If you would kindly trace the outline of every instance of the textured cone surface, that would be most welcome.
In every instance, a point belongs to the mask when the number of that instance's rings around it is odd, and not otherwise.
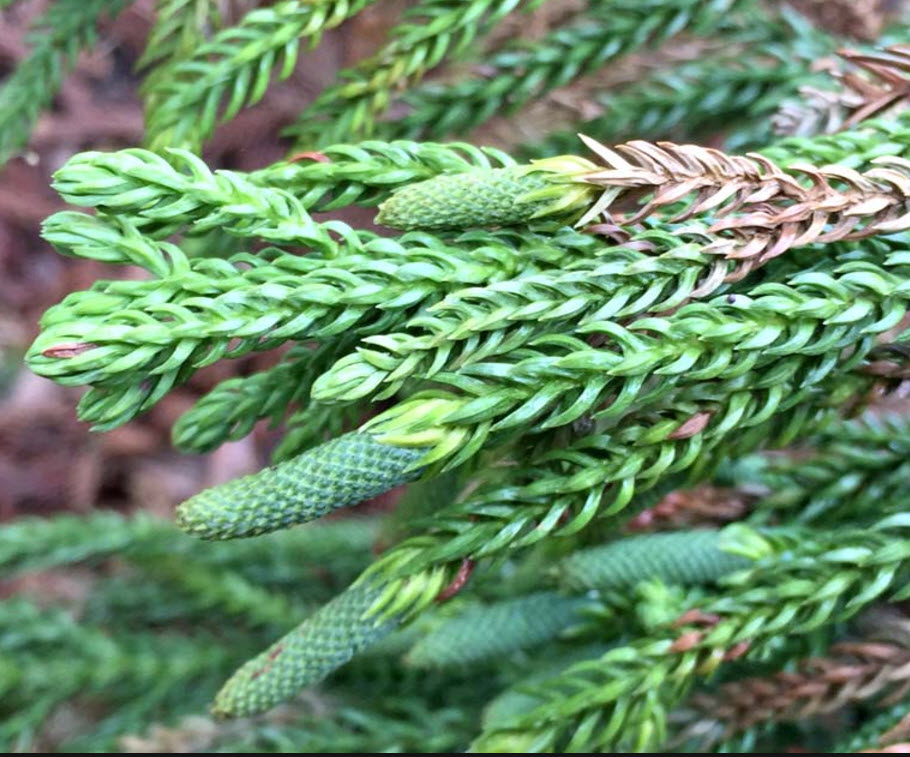
[[[520,649],[529,648],[555,638],[563,630],[578,620],[577,612],[589,602],[579,597],[567,597],[551,592],[543,592],[483,607],[472,608],[435,629],[416,644],[409,655],[410,663],[420,667],[431,667],[468,664],[508,654]]]
[[[253,536],[313,520],[335,509],[361,502],[418,477],[421,471],[410,469],[426,451],[422,449],[409,449],[380,443],[370,434],[355,432],[346,434],[276,466],[204,491],[181,504],[177,511],[177,524],[185,531],[203,539],[225,539]]]
[[[682,585],[706,583],[717,580],[727,574],[751,565],[752,561],[747,558],[725,552],[719,548],[720,539],[718,531],[698,530],[688,532],[651,534],[623,539],[604,546],[581,551],[565,559],[559,567],[562,582],[566,587],[577,590],[597,589],[612,590],[628,588],[644,580],[658,578],[668,583]]]
[[[375,586],[361,585],[350,588],[322,607],[298,627],[236,671],[217,695],[213,708],[214,714],[226,716],[245,716],[264,711],[292,697],[305,686],[318,682],[352,658],[356,653],[387,635],[396,627],[397,621],[378,622],[374,617],[364,619],[364,615],[383,591]]]
[[[526,194],[552,186],[545,171],[528,171],[526,167],[510,167],[499,169],[467,172],[440,176],[404,187],[381,205],[377,223],[393,228],[436,230],[511,225],[528,221],[539,210],[550,204],[545,201],[521,201]]]

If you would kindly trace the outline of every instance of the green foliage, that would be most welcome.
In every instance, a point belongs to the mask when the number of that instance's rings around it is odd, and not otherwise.
[[[49,308],[25,360],[34,372],[66,386],[88,386],[77,411],[99,431],[126,424],[215,361],[275,350],[272,367],[225,379],[197,401],[172,428],[176,447],[200,454],[249,435],[262,421],[278,432],[272,467],[196,494],[177,507],[173,523],[109,512],[14,522],[0,529],[0,564],[6,576],[67,569],[81,581],[79,595],[48,609],[27,595],[0,602],[0,743],[10,749],[57,748],[103,751],[176,739],[185,751],[637,751],[673,746],[689,692],[756,675],[772,675],[857,633],[850,619],[872,605],[905,601],[910,551],[903,502],[908,477],[907,322],[910,305],[910,114],[892,106],[906,98],[907,61],[900,49],[853,57],[867,68],[833,78],[814,64],[843,43],[793,11],[752,0],[594,0],[565,12],[540,0],[423,0],[413,3],[376,53],[344,70],[290,128],[302,152],[250,173],[209,167],[198,154],[213,131],[294,71],[299,50],[367,8],[373,0],[282,0],[233,10],[208,0],[161,0],[141,66],[148,147],[74,155],[55,173],[53,186],[66,201],[92,212],[60,211],[44,221],[43,236],[63,255],[143,270],[140,276],[102,280]],[[92,41],[97,16],[127,5],[59,2],[38,25],[31,54],[0,90],[0,159],[17,151],[76,50]],[[646,508],[662,514],[699,482],[730,487],[703,491],[749,504],[742,524],[636,535]],[[638,139],[614,150],[555,126],[529,142],[522,110],[608,66],[580,129],[601,140]],[[903,711],[852,729],[872,713],[868,695],[824,703],[846,727],[796,724],[809,744],[873,746]],[[771,118],[808,84],[822,88],[853,126],[833,134],[810,133],[825,120],[814,112],[794,137],[774,141]],[[467,132],[495,117],[514,116],[506,150],[432,141]],[[784,729],[743,729],[723,748],[787,748]],[[533,38],[489,44],[499,24],[527,25],[530,12],[547,27]],[[293,527],[384,494],[380,519],[338,513],[321,524]],[[92,712],[91,721],[55,741],[51,725],[70,710]],[[670,137],[760,150],[745,158],[703,146],[643,142]]]
[[[0,167],[25,145],[41,111],[49,106],[58,91],[67,72],[72,67],[79,52],[93,43],[96,37],[96,26],[99,15],[116,16],[131,0],[60,0],[50,5],[46,13],[37,21],[28,41],[31,51],[0,88]]]
[[[432,134],[441,136],[464,133],[496,115],[509,115],[530,101],[643,47],[651,47],[684,30],[699,35],[709,35],[728,22],[729,14],[751,9],[752,0],[646,0],[636,3],[608,1],[590,3],[592,16],[559,28],[533,45],[519,41],[484,60],[485,76],[467,78],[450,85],[429,85],[415,90],[404,98],[412,111],[407,117],[385,124],[378,134],[388,138],[425,138]],[[331,134],[332,139],[345,138],[336,131]]]
[[[573,125],[571,130],[551,132],[543,142],[527,145],[524,150],[530,158],[573,150],[579,131],[605,143],[616,143],[631,139],[690,137],[709,133],[731,120],[735,130],[725,138],[726,150],[758,149],[774,138],[770,119],[787,98],[798,96],[799,87],[824,83],[825,77],[812,70],[812,61],[834,53],[832,37],[819,33],[802,19],[791,15],[782,29],[760,25],[757,30],[747,29],[741,40],[732,34],[717,51],[710,49],[694,60],[666,67],[662,66],[614,92],[596,93],[594,100],[602,114]]]
[[[143,89],[147,91],[154,89],[156,83],[168,75],[168,64],[177,62],[190,56],[196,47],[204,42],[210,32],[221,25],[220,10],[215,0],[158,0],[156,4],[156,17],[155,24],[149,35],[145,51],[138,63],[139,67],[155,66],[155,70],[146,77],[143,83]]]
[[[907,715],[907,702],[903,701],[880,712],[873,712],[867,722],[860,728],[851,733],[838,743],[832,751],[836,753],[854,753],[868,750],[873,751],[880,750],[889,745],[881,743],[881,737],[901,725]]]
[[[271,186],[291,192],[306,211],[326,211],[354,204],[372,206],[386,197],[394,188],[449,172],[459,173],[472,168],[493,168],[515,162],[499,150],[477,148],[467,144],[446,144],[370,141],[352,145],[338,145],[324,149],[320,154],[327,160],[298,163],[282,161],[249,175],[228,171],[212,171],[189,152],[174,149],[167,152],[171,162],[149,151],[136,148],[115,153],[85,152],[73,157],[55,173],[54,187],[68,202],[128,217],[148,234],[165,237],[181,225],[201,229],[221,225],[226,219],[224,206],[231,207],[234,214],[244,212],[246,205],[258,206],[255,210],[268,212]]]
[[[56,705],[74,697],[94,697],[102,700],[132,702],[125,711],[118,713],[120,728],[139,727],[178,688],[190,693],[196,686],[208,691],[220,672],[231,666],[238,650],[222,646],[209,632],[187,637],[178,635],[138,633],[109,634],[103,629],[76,622],[63,610],[42,610],[24,599],[11,599],[0,604],[0,625],[4,663],[0,689],[2,693],[0,741],[7,749],[21,750],[27,746],[29,737]],[[184,700],[191,707],[195,704],[191,692]]]
[[[885,594],[896,600],[906,594],[907,539],[893,536],[905,532],[906,517],[860,531],[842,530],[831,535],[798,533],[782,541],[788,559],[773,559],[729,578],[730,591],[699,608],[705,613],[716,614],[721,619],[706,631],[692,631],[690,648],[678,648],[674,641],[677,629],[609,651],[599,660],[570,667],[565,673],[536,687],[544,702],[506,724],[498,724],[473,744],[476,751],[514,751],[521,746],[537,751],[557,749],[588,751],[613,749],[643,751],[665,739],[667,710],[683,698],[696,676],[710,675],[735,645],[748,643],[745,655],[760,653],[763,641],[784,632],[791,635],[808,633],[821,625],[849,617]]]
[[[308,402],[313,379],[350,347],[349,340],[342,339],[318,346],[296,345],[273,367],[246,377],[231,378],[222,382],[202,398],[178,420],[173,429],[174,444],[183,450],[201,452],[213,450],[228,440],[237,440],[249,434],[258,420],[268,418],[275,427],[291,406],[302,404],[300,421],[305,421],[319,406]],[[303,433],[295,434],[295,445],[306,446],[308,441],[314,442],[319,432],[329,432],[331,438],[339,435],[340,426],[325,428],[320,424],[312,424],[305,429],[313,428],[309,438]],[[344,416],[332,408],[331,417],[325,419],[325,424]],[[294,417],[287,423],[294,426]]]
[[[233,117],[243,108],[259,101],[268,89],[274,67],[278,67],[278,79],[287,78],[295,67],[301,38],[316,43],[323,32],[337,26],[370,4],[373,0],[284,0],[274,5],[261,7],[249,12],[237,26],[223,28],[210,39],[194,48],[190,55],[170,65],[166,74],[156,78],[146,93],[150,109],[146,117],[149,145],[156,150],[167,146],[198,148],[203,140],[213,132],[217,124]]]
[[[521,5],[539,5],[543,0],[422,0],[407,11],[406,20],[391,31],[389,42],[373,56],[360,62],[355,69],[339,72],[340,85],[326,89],[303,113],[295,132],[302,143],[308,145],[315,141],[325,144],[344,141],[351,137],[367,137],[373,131],[375,115],[388,108],[393,92],[421,78],[423,74],[449,56],[455,56],[464,51],[478,35],[485,33],[503,17]]]
[[[858,522],[892,512],[899,512],[902,507],[902,493],[908,479],[907,458],[908,430],[907,419],[902,416],[868,414],[863,417],[837,424],[811,441],[813,445],[813,453],[804,460],[781,460],[766,464],[759,478],[767,483],[773,492],[759,503],[752,516],[753,521],[758,522],[785,517],[801,523],[832,524],[843,521]]]

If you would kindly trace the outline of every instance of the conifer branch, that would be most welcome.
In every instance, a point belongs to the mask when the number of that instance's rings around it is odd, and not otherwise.
[[[654,505],[643,510],[626,524],[625,531],[632,533],[683,529],[695,527],[717,527],[741,520],[749,513],[755,495],[735,489],[708,484],[702,484],[690,489],[684,489],[671,492]]]
[[[828,133],[850,128],[867,119],[898,109],[905,109],[910,99],[910,51],[898,44],[879,52],[862,52],[841,49],[838,54],[855,70],[833,73],[842,86],[836,93],[807,86],[800,88],[805,100],[785,104],[774,118],[774,127],[778,134],[809,134]]]
[[[304,148],[372,136],[375,118],[388,108],[393,94],[420,79],[426,71],[436,66],[447,56],[456,56],[465,50],[477,36],[486,32],[505,16],[521,5],[525,0],[422,0],[408,10],[404,21],[390,32],[390,39],[377,54],[358,63],[356,67],[339,72],[340,83],[325,90],[301,115],[291,131]]]
[[[99,17],[105,14],[114,18],[131,0],[57,0],[37,22],[29,38],[31,51],[0,87],[0,165],[4,164],[25,145],[41,111],[48,107],[61,86],[66,73],[74,66],[78,52],[94,43],[96,36],[96,27]]]
[[[760,477],[771,486],[771,494],[757,502],[751,520],[761,522],[784,517],[795,522],[830,525],[842,521],[855,523],[892,514],[901,507],[902,491],[906,484],[908,469],[906,462],[910,435],[910,418],[897,414],[871,410],[859,418],[838,424],[812,440],[815,446],[813,454],[804,460],[784,460],[770,463]]]
[[[443,296],[446,290],[508,278],[521,270],[558,264],[575,254],[574,242],[499,233],[462,235],[454,244],[420,233],[393,240],[351,230],[346,226],[314,223],[303,210],[302,225],[291,223],[287,234],[319,244],[324,255],[297,256],[274,250],[256,256],[241,254],[228,261],[187,258],[174,244],[151,241],[126,222],[109,222],[72,212],[53,216],[45,226],[45,236],[61,248],[82,257],[142,265],[159,278],[146,281],[100,282],[87,292],[75,293],[46,313],[41,334],[30,349],[28,361],[34,371],[70,385],[88,383],[98,387],[82,399],[81,416],[104,429],[123,423],[154,404],[175,384],[183,381],[197,369],[222,358],[270,349],[290,340],[388,330],[419,305]],[[345,243],[336,242],[328,230],[346,232]]]
[[[904,701],[872,716],[859,728],[849,733],[837,743],[832,751],[836,753],[850,753],[867,752],[871,753],[906,752],[906,744],[902,745],[894,744],[894,739],[888,737],[895,732],[903,733],[906,739],[906,732],[908,709],[908,701]],[[892,745],[899,748],[889,749]]]
[[[559,562],[553,570],[552,580],[571,596],[552,592],[540,592],[486,605],[470,605],[462,612],[434,627],[413,646],[406,659],[417,667],[440,667],[466,665],[492,660],[520,649],[528,649],[553,639],[574,625],[579,625],[587,615],[607,609],[625,609],[629,592],[649,579],[682,586],[707,584],[752,563],[749,559],[722,551],[722,539],[715,530],[649,535],[618,540],[598,547],[579,550]]]
[[[268,590],[247,579],[239,572],[216,566],[169,563],[161,559],[161,554],[153,558],[136,560],[151,578],[168,583],[176,593],[182,593],[188,596],[195,606],[197,612],[210,617],[214,612],[238,620],[252,627],[284,628],[290,619],[304,615],[307,609],[298,601],[292,601],[283,594]]]
[[[259,101],[269,85],[274,67],[279,67],[277,79],[287,78],[295,67],[300,39],[308,39],[314,45],[326,30],[334,28],[370,4],[375,0],[283,0],[275,5],[260,7],[246,14],[237,26],[224,28],[196,48],[192,57],[177,63],[146,91],[150,109],[146,116],[147,140],[151,149],[158,151],[166,147],[199,148],[219,123],[231,119],[243,108]]]
[[[572,335],[542,340],[497,359],[434,375],[434,381],[452,386],[462,393],[418,394],[371,420],[365,429],[387,443],[400,444],[433,430],[447,430],[443,437],[449,445],[455,435],[471,440],[471,449],[524,429],[544,430],[572,423],[591,413],[602,419],[619,419],[629,406],[645,407],[676,386],[693,385],[703,381],[734,380],[753,370],[758,374],[786,369],[788,377],[801,370],[820,378],[844,365],[856,366],[874,346],[873,338],[896,327],[905,315],[910,294],[904,275],[904,255],[897,251],[879,265],[857,261],[791,278],[790,286],[776,283],[756,286],[748,297],[720,297],[683,306],[670,316],[639,319],[626,328],[613,319],[590,322]],[[415,407],[432,395],[437,409],[416,415]],[[602,347],[593,346],[579,336],[595,335],[606,342]],[[459,450],[452,464],[463,461],[469,454],[465,448]],[[849,344],[854,350],[845,364],[842,350]],[[647,379],[661,376],[657,389]]]
[[[0,530],[0,567],[6,576],[73,565],[94,565],[113,556],[120,556],[143,567],[164,557],[179,558],[184,566],[188,557],[208,569],[229,571],[261,583],[282,583],[299,580],[304,563],[310,563],[320,570],[329,569],[342,577],[357,573],[364,566],[365,558],[377,536],[377,522],[366,517],[324,521],[304,528],[283,531],[264,538],[226,544],[200,542],[185,535],[171,522],[144,515],[125,516],[111,511],[97,510],[86,516],[57,515],[54,519],[22,518]],[[303,587],[297,586],[295,590],[299,596]]]
[[[744,731],[766,722],[801,721],[839,711],[851,703],[883,697],[892,701],[903,699],[910,688],[910,652],[903,646],[871,641],[840,642],[832,647],[828,656],[803,661],[797,670],[784,672],[765,678],[747,678],[722,685],[716,691],[695,693],[687,702],[686,716],[699,719],[683,730],[679,738],[686,738],[686,732],[702,734],[700,745],[703,750],[713,746],[704,736],[711,734],[710,742],[729,739],[738,731]]]
[[[704,628],[688,624],[607,652],[599,661],[570,667],[564,674],[533,687],[539,706],[481,735],[472,747],[479,751],[545,751],[549,749],[590,750],[638,750],[656,747],[666,739],[667,711],[684,697],[696,676],[708,675],[727,660],[758,653],[780,633],[806,634],[825,623],[847,619],[882,596],[902,597],[907,574],[902,564],[907,555],[906,518],[897,517],[870,530],[806,534],[785,541],[793,556],[786,560],[765,559],[750,570],[733,575],[726,583],[736,591],[699,606],[699,617],[711,619]]]
[[[0,604],[0,747],[34,751],[59,704],[99,703],[97,723],[56,748],[111,752],[115,736],[205,705],[222,674],[247,659],[216,697],[217,715],[261,713],[332,674],[307,700],[322,709],[213,728],[205,746],[334,751],[466,749],[473,724],[484,718],[477,750],[630,751],[666,747],[673,723],[710,733],[721,749],[783,747],[780,722],[797,714],[809,744],[844,745],[842,732],[821,733],[807,716],[836,708],[849,723],[881,698],[907,698],[906,633],[845,642],[846,621],[875,602],[904,602],[910,567],[909,519],[901,510],[908,477],[906,391],[910,374],[910,124],[907,47],[850,53],[831,121],[850,130],[767,144],[768,114],[801,83],[816,81],[835,42],[819,25],[755,0],[610,0],[539,5],[541,0],[419,0],[370,58],[342,72],[296,127],[304,150],[256,171],[212,170],[197,153],[218,124],[261,99],[272,81],[291,74],[299,47],[365,10],[373,0],[277,0],[235,17],[214,0],[157,0],[158,16],[141,64],[151,69],[142,88],[152,148],[74,156],[53,178],[62,197],[95,213],[54,213],[44,236],[65,255],[144,270],[146,278],[99,281],[48,310],[26,359],[34,371],[64,385],[88,385],[78,413],[101,429],[125,423],[218,359],[282,348],[276,366],[218,384],[175,425],[174,439],[201,452],[249,433],[260,420],[285,426],[271,468],[202,492],[179,505],[175,525],[109,513],[16,522],[0,530],[0,569],[6,574],[77,565],[85,579],[78,620],[15,601]],[[634,123],[630,141],[613,148],[588,139],[594,156],[532,154],[529,162],[465,143],[345,142],[352,134],[443,136],[509,112],[608,63],[605,98],[580,112],[606,138]],[[101,3],[64,0],[40,20],[33,53],[0,96],[22,100],[5,121],[26,132],[47,92],[25,101],[42,76],[55,87],[73,53],[90,42]],[[515,44],[490,39],[480,68],[453,70],[444,84],[417,85],[432,67],[482,50],[474,45],[511,10],[534,10]],[[406,485],[406,495],[383,523],[332,517],[323,527],[291,528]],[[696,138],[715,125],[712,144],[764,146],[742,157],[703,146],[644,141],[653,127]],[[316,215],[350,206],[378,207],[377,223],[404,232],[394,237]],[[850,745],[881,748],[908,733],[890,714]],[[661,519],[703,525],[745,518],[723,529],[633,535]],[[295,615],[304,623],[251,660],[267,634],[280,635]],[[713,484],[707,508],[688,486]],[[685,49],[641,54],[666,40]],[[856,17],[885,15],[865,0]],[[0,117],[0,159],[11,149]],[[425,717],[446,719],[428,735]]]
[[[55,173],[53,186],[67,202],[127,218],[147,234],[161,239],[182,227],[201,230],[222,226],[226,221],[270,214],[276,226],[282,222],[275,214],[282,205],[294,211],[294,203],[281,197],[289,192],[306,212],[328,211],[353,204],[371,206],[386,198],[394,188],[442,174],[479,168],[490,169],[515,163],[501,151],[458,143],[442,144],[403,142],[366,142],[355,145],[336,145],[325,148],[311,160],[280,162],[251,173],[212,171],[191,153],[175,149],[167,151],[167,158],[137,148],[110,153],[88,152],[77,154]]]
[[[511,352],[550,330],[577,331],[596,321],[633,319],[646,313],[670,312],[691,300],[719,293],[726,282],[740,279],[754,268],[753,261],[726,261],[705,252],[703,246],[683,241],[672,229],[644,231],[615,246],[601,248],[595,258],[583,258],[559,271],[546,271],[487,286],[457,290],[405,324],[405,331],[366,338],[356,352],[342,358],[314,382],[314,397],[324,401],[362,397],[374,393],[381,398],[393,394],[408,377],[434,378],[442,369],[457,370]],[[888,249],[875,244],[884,255]],[[816,247],[819,256],[828,254]]]
[[[432,85],[416,89],[402,99],[413,109],[409,116],[383,125],[379,134],[387,138],[439,138],[454,133],[463,134],[497,114],[510,114],[531,100],[576,78],[640,48],[653,46],[684,29],[694,34],[709,34],[725,24],[733,13],[751,8],[750,0],[647,0],[633,4],[607,2],[592,10],[592,17],[558,29],[533,46],[516,46],[502,50],[484,61],[484,74],[446,86]]]
[[[901,113],[893,119],[871,119],[858,124],[855,129],[829,134],[785,138],[760,150],[761,155],[784,168],[793,163],[803,162],[819,165],[837,163],[858,170],[866,169],[874,158],[884,156],[907,157],[907,134],[910,127],[910,113]]]
[[[237,440],[249,434],[256,422],[267,417],[275,427],[291,406],[302,403],[308,405],[309,395],[313,381],[336,357],[349,349],[351,342],[342,337],[318,346],[296,345],[273,367],[246,377],[237,377],[225,380],[205,395],[189,410],[183,414],[173,428],[173,439],[176,446],[187,451],[204,452],[213,450],[227,440]]]
[[[892,401],[877,407],[874,400],[872,406],[857,418],[837,421],[821,432],[807,438],[801,454],[794,459],[759,454],[730,462],[716,479],[726,486],[702,485],[690,490],[675,491],[631,521],[626,528],[631,531],[687,527],[694,525],[722,524],[748,517],[751,524],[767,524],[781,521],[832,526],[841,523],[859,524],[876,520],[896,513],[902,505],[902,492],[910,472],[905,461],[908,418],[901,410],[891,407]]]
[[[709,214],[718,218],[706,230],[720,238],[710,250],[733,258],[767,260],[791,248],[817,242],[823,243],[906,230],[910,225],[906,201],[910,188],[909,165],[903,157],[872,158],[873,167],[862,173],[844,166],[815,166],[790,162],[785,170],[761,155],[731,156],[707,147],[636,141],[611,149],[583,136],[586,145],[603,161],[605,169],[586,171],[588,163],[560,158],[547,159],[524,166],[431,179],[400,190],[382,204],[377,222],[394,228],[429,229],[526,223],[545,217],[568,217],[582,225],[604,213],[609,221],[628,226],[647,218],[663,216],[666,222],[676,223]],[[577,184],[590,184],[605,188],[599,199],[578,189]],[[612,208],[630,201],[639,205],[635,211],[618,213]]]
[[[373,703],[353,702],[341,707],[290,714],[282,712],[278,717],[251,720],[217,721],[197,716],[187,717],[175,726],[155,725],[146,733],[124,736],[119,741],[120,748],[132,753],[157,753],[173,748],[175,744],[191,744],[213,751],[217,750],[235,753],[326,753],[335,750],[345,753],[396,753],[457,751],[469,742],[473,730],[477,705],[476,691],[456,697],[450,689],[445,706],[428,706],[422,692],[397,692],[395,697],[381,698]]]
[[[155,23],[149,34],[143,54],[137,63],[138,68],[153,68],[145,77],[140,89],[147,92],[168,75],[169,69],[177,63],[190,57],[198,46],[204,44],[209,34],[218,29],[222,22],[218,0],[157,0]]]
[[[910,224],[906,201],[910,190],[909,164],[901,158],[877,158],[872,161],[875,167],[863,173],[841,166],[815,167],[791,162],[786,171],[757,154],[735,158],[707,148],[635,142],[611,150],[586,138],[586,144],[603,159],[608,168],[583,179],[607,188],[609,204],[598,204],[605,210],[623,197],[623,191],[644,190],[648,195],[646,202],[632,215],[616,219],[619,224],[630,224],[675,205],[670,222],[678,222],[711,212],[720,219],[709,226],[709,233],[742,235],[738,250],[730,251],[722,241],[719,246],[724,254],[738,258],[758,257],[760,261],[770,259],[793,247],[819,242],[823,243],[906,230]]]
[[[767,144],[774,135],[767,122],[768,116],[775,114],[788,97],[797,95],[800,86],[821,81],[821,76],[811,70],[811,62],[833,52],[834,40],[810,28],[794,30],[791,38],[783,39],[776,32],[771,40],[756,39],[752,29],[743,41],[731,40],[733,49],[726,43],[719,53],[707,52],[698,59],[658,69],[615,91],[593,94],[594,106],[603,113],[575,122],[571,130],[552,131],[542,141],[521,147],[521,152],[533,156],[564,154],[576,150],[578,132],[590,135],[602,143],[615,143],[633,139],[676,139],[678,135],[689,139],[721,126],[727,118],[735,120],[736,130],[726,136],[726,148],[735,150]]]
[[[867,391],[872,383],[868,377],[846,376],[819,384],[807,377],[789,379],[769,390],[755,390],[755,376],[744,375],[733,394],[720,388],[712,399],[698,386],[680,396],[656,417],[646,412],[627,416],[613,433],[592,432],[559,449],[543,444],[540,453],[524,452],[522,467],[505,478],[494,468],[468,499],[438,512],[426,526],[426,533],[403,542],[373,564],[367,574],[386,579],[435,566],[456,564],[462,560],[497,556],[538,544],[543,540],[578,533],[595,519],[604,524],[620,522],[641,499],[641,494],[653,490],[663,494],[687,481],[693,482],[708,474],[721,458],[753,451],[760,447],[784,445],[796,437],[823,428],[837,417],[837,408],[845,399]],[[698,432],[675,433],[700,413],[710,414],[710,423]]]
[[[104,628],[77,623],[70,614],[61,609],[43,610],[26,600],[13,598],[0,602],[0,634],[4,641],[0,649],[4,657],[4,667],[0,682],[4,720],[0,735],[4,747],[11,746],[19,733],[37,728],[57,705],[76,695],[93,695],[100,703],[118,689],[142,701],[144,707],[133,708],[133,718],[154,708],[176,687],[190,692],[213,673],[231,664],[237,651],[221,645],[209,634],[197,634],[191,637],[148,633],[109,633]]]

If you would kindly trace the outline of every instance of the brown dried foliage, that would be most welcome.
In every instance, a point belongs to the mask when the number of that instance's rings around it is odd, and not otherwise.
[[[585,143],[606,163],[603,169],[577,177],[581,181],[605,187],[605,193],[581,222],[605,212],[610,223],[633,224],[650,215],[672,209],[665,220],[676,224],[709,213],[718,220],[692,230],[696,235],[712,238],[705,250],[743,262],[735,274],[737,279],[753,268],[797,246],[854,239],[910,229],[910,161],[895,157],[875,159],[875,167],[862,173],[840,165],[818,167],[808,164],[792,164],[786,171],[758,153],[735,157],[709,147],[633,141],[611,149],[583,136]],[[636,199],[638,208],[630,213],[614,214],[609,210],[618,200]]]
[[[720,741],[768,721],[798,721],[835,712],[852,703],[878,698],[883,705],[899,701],[910,692],[910,650],[900,645],[870,642],[849,642],[833,646],[829,657],[806,660],[796,672],[785,671],[766,678],[750,678],[724,684],[716,692],[695,694],[688,704],[701,715],[699,723],[692,727],[693,732],[705,733],[709,730],[707,721],[723,727],[712,730]]]
[[[663,530],[672,530],[695,527],[718,526],[739,520],[748,513],[754,497],[744,492],[735,489],[714,486],[705,484],[692,489],[676,491],[667,495],[656,505],[643,511],[629,522],[625,528],[637,532]]]
[[[790,0],[790,4],[809,17],[820,26],[839,35],[850,36],[869,41],[875,40],[900,4],[900,0]]]
[[[842,49],[838,54],[848,67],[846,71],[838,70],[833,62],[822,67],[841,85],[838,90],[825,90],[809,86],[801,88],[802,101],[786,103],[773,118],[774,132],[782,136],[803,136],[821,133],[832,133],[853,127],[863,120],[874,117],[893,117],[910,106],[910,46],[896,45],[877,53],[864,53]]]

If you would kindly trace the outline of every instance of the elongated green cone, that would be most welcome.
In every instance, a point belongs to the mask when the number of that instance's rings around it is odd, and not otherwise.
[[[304,687],[317,682],[348,661],[358,652],[389,634],[398,625],[396,620],[378,620],[374,617],[364,618],[365,613],[382,593],[381,587],[362,584],[353,586],[322,607],[300,625],[262,653],[239,668],[218,693],[212,709],[216,715],[238,717],[262,712],[292,697]]]
[[[555,638],[564,630],[581,619],[580,610],[591,604],[590,600],[580,597],[567,597],[554,592],[541,592],[484,606],[472,607],[431,631],[416,644],[408,655],[409,662],[417,667],[443,667],[457,665],[467,665],[507,655],[521,649],[527,649]]]
[[[720,532],[712,530],[649,534],[626,538],[601,546],[579,551],[564,559],[557,568],[560,584],[570,590],[582,591],[590,589],[617,590],[631,587],[642,581],[656,578],[672,584],[693,585],[711,582],[752,564],[750,559],[721,550]]]
[[[421,470],[413,467],[427,450],[398,447],[380,443],[370,434],[353,431],[278,465],[204,491],[181,504],[176,513],[177,525],[185,531],[202,539],[228,539],[253,536],[313,520],[333,510],[358,503],[419,477]]]
[[[562,156],[543,160],[527,165],[488,170],[473,170],[451,175],[442,175],[401,188],[381,205],[376,222],[391,228],[433,230],[462,229],[516,225],[545,217],[578,218],[596,199],[601,192],[590,186],[572,181],[573,176],[596,168],[591,162],[572,156]]]

